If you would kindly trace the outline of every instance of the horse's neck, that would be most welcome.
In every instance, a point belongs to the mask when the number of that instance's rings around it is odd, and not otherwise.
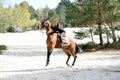
[[[53,33],[54,34],[48,34],[51,33],[53,31],[52,26],[53,25],[50,25],[47,27],[46,28],[47,37],[50,39],[56,36],[58,35]]]
[[[52,32],[52,29],[46,29],[46,32]]]
[[[46,31],[48,32],[52,32],[52,26],[50,24],[47,28],[46,26]]]

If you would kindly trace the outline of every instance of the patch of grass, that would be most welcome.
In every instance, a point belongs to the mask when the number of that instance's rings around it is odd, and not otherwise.
[[[118,42],[114,43],[104,44],[103,47],[105,49],[120,49],[120,42]]]
[[[105,49],[109,50],[107,49],[119,50],[120,48],[120,42],[112,43],[107,43],[103,45],[100,45],[93,42],[89,42],[85,44],[82,44],[80,45],[82,49],[82,50],[86,52],[86,51],[90,51],[103,50],[104,49],[105,51]]]
[[[2,50],[7,50],[7,47],[4,45],[0,45],[0,54],[2,54]]]
[[[90,51],[97,50],[99,47],[99,45],[93,42],[88,42],[88,43],[80,45],[82,47],[83,51]]]
[[[0,50],[7,50],[7,47],[4,45],[0,45]]]

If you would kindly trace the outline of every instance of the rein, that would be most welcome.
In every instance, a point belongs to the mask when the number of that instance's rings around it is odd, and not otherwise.
[[[46,31],[46,34],[51,34],[53,32],[51,31]]]
[[[48,34],[52,35],[53,33],[51,32],[53,32],[52,25],[51,26],[52,31],[47,31],[46,30],[46,34]]]
[[[41,33],[45,33],[44,32],[41,28],[40,31]]]

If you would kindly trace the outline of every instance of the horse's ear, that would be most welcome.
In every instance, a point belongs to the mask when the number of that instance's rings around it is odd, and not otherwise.
[[[49,17],[48,17],[43,20],[45,21],[49,20]]]
[[[46,19],[49,20],[49,17]]]
[[[49,20],[49,16],[48,18],[45,18],[44,21],[45,21]]]

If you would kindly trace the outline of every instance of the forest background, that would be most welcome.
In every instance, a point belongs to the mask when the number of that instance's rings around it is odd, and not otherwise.
[[[76,0],[72,2],[69,0],[61,0],[59,4],[58,4],[56,8],[50,9],[47,5],[45,6],[47,7],[43,8],[34,9],[32,5],[31,7],[27,1],[24,1],[19,4],[15,4],[15,6],[13,7],[9,6],[8,8],[4,7],[3,4],[5,1],[6,0],[0,0],[0,31],[1,33],[12,32],[22,32],[30,30],[38,30],[37,25],[38,27],[38,23],[40,23],[44,18],[49,17],[50,19],[50,21],[53,25],[53,22],[57,20],[58,21],[63,25],[63,28],[67,27],[74,28],[72,27],[83,28],[88,28],[88,30],[86,31],[81,30],[77,32],[75,32],[76,34],[75,38],[80,39],[86,38],[87,37],[91,37],[92,44],[96,45],[94,42],[94,36],[92,35],[99,35],[99,45],[103,45],[104,43],[103,38],[103,34],[107,35],[106,36],[107,41],[107,46],[112,46],[108,44],[116,45],[117,44],[119,48],[120,36],[116,34],[117,33],[115,32],[120,30],[120,0]],[[91,43],[91,42],[88,44],[89,46]],[[112,39],[112,42],[109,40]]]

